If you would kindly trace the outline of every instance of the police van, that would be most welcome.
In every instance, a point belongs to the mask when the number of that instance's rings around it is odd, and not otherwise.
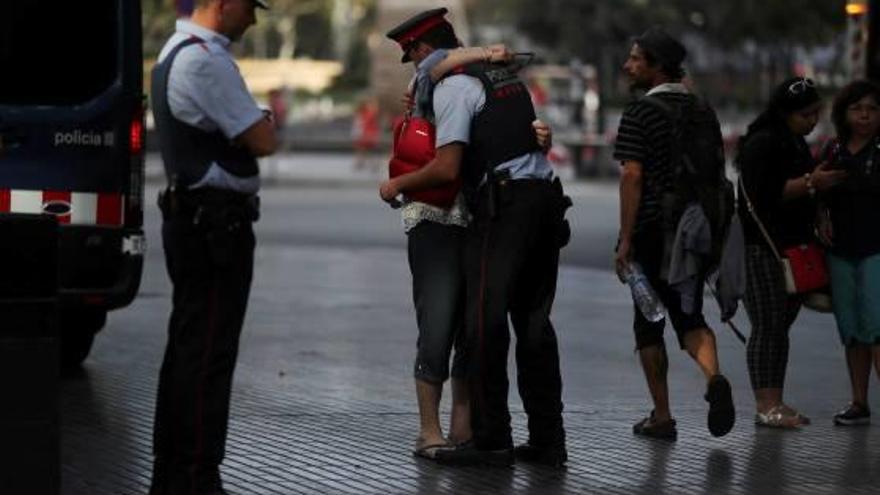
[[[105,325],[107,311],[128,305],[136,295],[140,283],[145,245],[143,232],[144,150],[144,107],[140,0],[92,0],[81,2],[66,0],[1,0],[0,7],[0,213],[45,213],[58,218],[59,325],[63,366],[78,365],[89,353],[95,333]]]

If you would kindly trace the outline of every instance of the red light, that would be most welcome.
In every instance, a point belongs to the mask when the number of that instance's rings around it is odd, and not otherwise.
[[[130,129],[130,151],[132,155],[137,155],[143,153],[144,137],[144,124],[142,119],[142,115],[135,115],[131,122]]]
[[[87,305],[94,306],[99,306],[104,305],[106,299],[102,296],[96,295],[88,295],[83,297],[83,303]]]

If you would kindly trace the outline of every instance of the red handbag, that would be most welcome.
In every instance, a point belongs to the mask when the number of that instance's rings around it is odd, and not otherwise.
[[[739,188],[746,202],[747,209],[767,242],[768,246],[780,263],[784,276],[786,293],[791,294],[808,294],[824,288],[829,284],[828,270],[826,265],[824,249],[817,242],[811,242],[788,248],[780,253],[769,234],[757,215],[740,176],[739,181]]]
[[[435,140],[436,134],[434,125],[426,119],[408,115],[395,119],[393,127],[393,150],[391,159],[389,163],[389,174],[392,178],[418,170],[428,164],[436,156]],[[449,184],[440,187],[411,192],[404,194],[411,200],[425,203],[443,208],[448,208],[452,206],[461,188],[461,178]]]
[[[788,293],[793,294],[808,293],[823,288],[829,283],[828,272],[825,261],[824,251],[817,243],[809,243],[786,249],[782,254],[782,263],[786,281],[786,289]]]

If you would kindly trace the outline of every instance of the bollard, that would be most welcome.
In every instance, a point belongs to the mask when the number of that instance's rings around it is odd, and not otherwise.
[[[60,440],[58,411],[59,345],[55,318],[58,292],[57,259],[57,243],[58,227],[55,217],[44,215],[0,214],[0,329],[0,493],[7,495],[55,495],[60,491]]]

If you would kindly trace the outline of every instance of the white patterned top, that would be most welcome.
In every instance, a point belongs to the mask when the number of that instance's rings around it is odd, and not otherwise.
[[[420,202],[414,201],[408,201],[401,209],[403,226],[407,233],[422,221],[431,221],[440,224],[467,227],[471,218],[465,204],[463,195],[460,191],[452,206],[448,209],[446,209]]]

